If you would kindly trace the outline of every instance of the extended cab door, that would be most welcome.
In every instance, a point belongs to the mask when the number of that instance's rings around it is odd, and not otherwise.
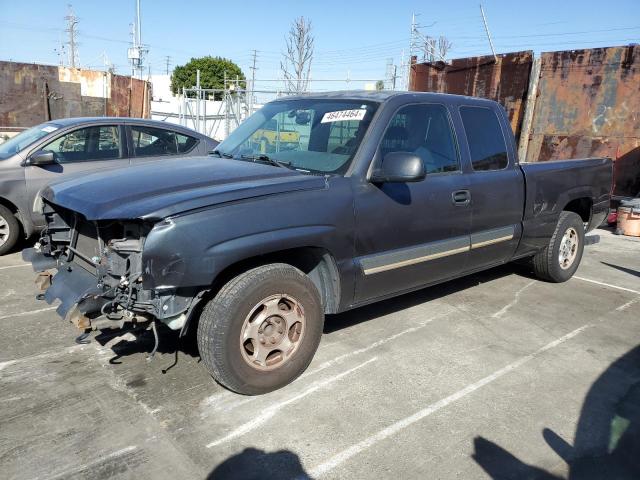
[[[102,169],[128,166],[129,162],[123,142],[123,128],[117,125],[96,125],[67,131],[42,145],[36,147],[35,151],[53,151],[55,164],[41,166],[29,165],[28,158],[25,167],[25,174],[27,193],[30,204],[30,212],[35,225],[40,226],[44,224],[43,216],[34,211],[34,200],[41,190],[50,183],[61,180],[82,172],[89,172]]]
[[[499,110],[496,104],[490,106],[478,105],[460,106],[459,111],[465,134],[466,149],[473,172],[470,178],[471,216],[471,246],[467,270],[472,271],[507,262],[512,258],[521,235],[521,224],[524,206],[524,177],[517,164],[511,128],[503,111]]]
[[[356,304],[422,286],[455,276],[465,269],[469,246],[471,210],[467,198],[470,176],[462,171],[458,147],[449,111],[443,104],[418,103],[402,106],[393,114],[375,154],[373,168],[390,152],[411,152],[421,157],[426,167],[427,177],[420,182],[375,184],[367,182],[355,188],[356,240],[356,262],[359,267],[356,285]]]

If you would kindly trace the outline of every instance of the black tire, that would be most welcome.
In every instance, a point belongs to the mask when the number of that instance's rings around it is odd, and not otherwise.
[[[197,343],[202,360],[215,380],[230,390],[247,395],[264,394],[289,384],[307,368],[317,350],[323,330],[324,314],[317,289],[308,277],[298,269],[289,265],[279,263],[257,267],[237,276],[223,286],[214,298],[207,303],[200,317],[197,333]],[[302,314],[303,322],[295,349],[290,349],[290,356],[274,366],[256,366],[250,363],[248,351],[240,340],[252,314],[259,305],[266,305],[265,300],[273,301],[279,294],[295,300],[302,310],[296,310],[296,316]],[[278,317],[272,315],[263,320],[255,321],[256,325]],[[253,351],[253,340],[247,346]],[[288,329],[283,335],[291,336]],[[276,348],[271,346],[267,341],[267,348]]]
[[[547,246],[533,257],[532,262],[534,271],[537,277],[543,280],[556,283],[564,282],[570,279],[578,268],[583,254],[585,233],[583,221],[580,216],[573,212],[562,211],[560,215],[556,228]],[[564,268],[561,264],[560,255],[560,250],[563,246],[563,238],[572,230],[571,234],[575,233],[577,242],[575,252],[570,262],[565,259]]]
[[[16,244],[19,238],[20,232],[20,225],[14,214],[9,209],[2,205],[0,205],[0,255],[3,255],[9,252]]]

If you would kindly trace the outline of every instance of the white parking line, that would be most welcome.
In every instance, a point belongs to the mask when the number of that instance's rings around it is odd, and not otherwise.
[[[623,311],[627,309],[629,307],[640,301],[640,297],[636,297],[630,301],[616,308],[616,311]]]
[[[14,314],[8,314],[0,316],[0,320],[6,319],[8,318],[25,316],[38,313],[54,310],[58,307],[54,306],[52,307],[48,307],[40,309],[30,311],[13,313]]]
[[[280,410],[284,407],[292,403],[296,402],[320,389],[325,387],[338,380],[356,371],[377,359],[377,357],[374,357],[356,366],[337,375],[315,383],[310,387],[302,392],[284,401],[275,403],[265,409],[262,414],[240,426],[225,436],[206,445],[207,449],[217,446],[230,440],[243,435],[261,426],[270,419]]]
[[[26,263],[22,264],[5,266],[1,266],[0,269],[1,270],[16,268],[31,266],[31,264],[29,263]]]
[[[640,291],[627,288],[594,280],[574,275],[572,278],[606,287],[620,290],[625,291],[632,293],[639,294],[640,296]]]
[[[424,328],[432,322],[453,313],[454,309],[451,309],[436,315],[421,322],[416,326],[408,328],[392,335],[372,343],[365,347],[345,353],[322,363],[315,368],[308,371],[301,375],[300,379],[316,374],[341,362],[348,358],[376,349],[383,345],[407,334],[416,332]],[[202,408],[212,407],[216,410],[227,412],[231,411],[238,407],[255,401],[261,397],[256,396],[246,397],[237,399],[229,405],[220,404],[227,398],[238,397],[238,395],[227,391],[212,395],[204,399],[201,403]],[[207,416],[206,412],[203,416]]]
[[[396,434],[406,428],[449,405],[507,374],[543,353],[563,343],[581,333],[593,325],[589,324],[581,327],[549,343],[536,351],[517,360],[489,375],[407,417],[396,422],[335,455],[325,462],[313,468],[309,474],[313,478],[319,477],[331,471],[346,461],[378,443]]]

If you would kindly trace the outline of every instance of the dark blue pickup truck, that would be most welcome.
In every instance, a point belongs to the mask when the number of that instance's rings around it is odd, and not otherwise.
[[[343,311],[519,259],[529,259],[539,279],[560,283],[571,278],[581,260],[586,232],[599,225],[607,213],[612,182],[612,161],[603,158],[526,164],[518,163],[514,140],[505,111],[495,102],[462,96],[404,92],[339,92],[283,98],[268,104],[238,127],[214,152],[215,157],[184,159],[91,174],[45,188],[41,204],[48,225],[36,247],[23,253],[39,273],[40,297],[51,303],[59,299],[58,313],[86,331],[111,326],[126,328],[147,321],[153,329],[159,321],[182,334],[195,327],[202,360],[217,381],[236,392],[255,395],[281,387],[299,376],[310,363],[321,337],[325,314]],[[275,118],[285,129],[299,132],[297,145],[255,142],[255,133]]]

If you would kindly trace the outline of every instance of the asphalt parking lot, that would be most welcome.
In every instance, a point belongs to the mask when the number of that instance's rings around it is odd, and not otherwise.
[[[0,477],[10,479],[107,478],[257,478],[614,478],[638,478],[640,413],[640,240],[600,230],[601,243],[587,247],[577,277],[562,285],[536,282],[522,266],[510,265],[329,318],[321,345],[309,370],[289,387],[261,397],[244,397],[226,391],[210,378],[198,358],[192,339],[178,343],[173,332],[163,331],[160,352],[150,364],[144,358],[153,345],[149,332],[133,343],[131,335],[102,338],[87,345],[75,345],[76,329],[58,318],[50,306],[35,300],[34,274],[17,253],[0,258]]]

